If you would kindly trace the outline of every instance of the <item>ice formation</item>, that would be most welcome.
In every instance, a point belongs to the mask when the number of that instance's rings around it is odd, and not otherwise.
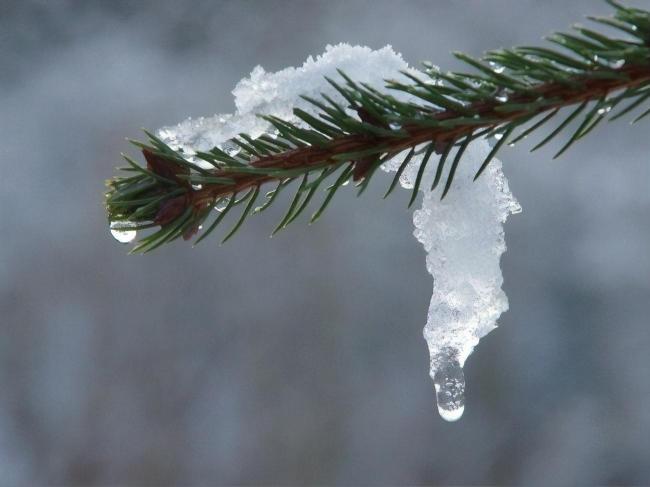
[[[440,190],[428,191],[438,162],[432,157],[425,171],[421,186],[424,194],[422,208],[414,212],[415,237],[425,246],[427,270],[434,276],[433,294],[424,331],[430,354],[430,374],[434,381],[439,413],[448,421],[457,420],[463,414],[465,382],[462,368],[467,358],[480,339],[496,327],[496,321],[509,305],[501,286],[503,280],[499,263],[501,254],[505,251],[503,224],[509,214],[520,211],[520,207],[510,192],[499,161],[494,159],[476,183],[472,181],[475,172],[489,151],[488,141],[478,140],[470,144],[457,171],[451,192],[440,202]],[[400,77],[399,71],[410,69],[403,59],[388,46],[379,50],[341,44],[336,46],[327,46],[326,51],[315,59],[311,57],[299,68],[288,68],[275,73],[267,73],[258,65],[248,77],[239,82],[234,90],[236,113],[187,120],[175,126],[161,128],[157,134],[174,148],[182,149],[190,158],[195,151],[205,151],[217,145],[232,153],[238,150],[226,141],[242,131],[256,137],[271,130],[270,125],[255,114],[272,114],[299,124],[292,110],[297,107],[316,115],[318,110],[298,96],[307,95],[317,98],[324,93],[346,105],[340,95],[326,81],[324,77],[338,78],[337,67],[354,79],[382,89],[386,79]],[[400,180],[403,187],[411,189],[421,157],[414,157]],[[387,163],[382,169],[391,172],[398,168],[403,155]],[[394,97],[405,99],[408,95],[395,92]]]
[[[510,192],[499,160],[494,158],[480,178],[473,182],[474,174],[489,153],[490,147],[487,141],[480,139],[469,145],[457,170],[452,188],[444,200],[440,201],[440,189],[429,191],[437,165],[437,160],[430,161],[425,171],[420,188],[424,188],[422,207],[413,213],[414,235],[422,244],[427,254],[426,261],[427,269],[434,279],[433,292],[424,333],[430,352],[430,374],[434,381],[439,413],[447,421],[457,420],[463,415],[465,382],[462,367],[480,339],[494,329],[499,316],[509,308],[507,298],[501,287],[503,279],[500,267],[500,257],[506,249],[503,225],[509,214],[521,212],[521,208]],[[412,161],[410,170],[403,174],[402,185],[408,188],[412,187],[420,160]],[[394,163],[388,169],[394,169]]]
[[[219,114],[208,117],[191,118],[174,126],[161,128],[157,135],[174,148],[181,149],[190,156],[197,151],[205,151],[219,145],[226,151],[238,151],[238,147],[224,142],[242,132],[255,138],[270,130],[270,124],[255,114],[274,115],[295,123],[300,121],[292,114],[295,107],[317,116],[319,110],[298,95],[305,95],[319,99],[322,92],[345,105],[343,97],[325,80],[325,76],[335,79],[341,79],[336,69],[341,69],[355,80],[367,83],[378,88],[383,88],[385,79],[399,76],[399,70],[409,69],[407,63],[389,45],[377,51],[366,47],[339,44],[335,46],[328,45],[324,53],[314,59],[311,55],[300,68],[289,67],[274,73],[268,73],[260,66],[255,67],[248,78],[242,79],[233,90],[236,112],[232,114]],[[355,112],[350,110],[350,116],[356,116]],[[194,161],[202,164],[201,159]],[[212,167],[205,163],[205,167]]]

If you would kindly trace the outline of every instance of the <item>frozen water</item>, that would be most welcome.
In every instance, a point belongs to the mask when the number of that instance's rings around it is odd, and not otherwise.
[[[268,73],[260,66],[255,67],[249,77],[242,79],[233,90],[236,110],[234,114],[219,114],[207,117],[190,118],[174,126],[163,127],[158,132],[158,136],[172,147],[190,154],[200,151],[207,151],[217,146],[234,156],[240,149],[227,141],[243,131],[255,138],[268,131],[275,136],[275,129],[266,121],[256,116],[256,114],[274,115],[295,123],[301,123],[293,114],[293,108],[300,108],[311,114],[317,115],[318,109],[298,96],[306,95],[319,99],[322,92],[346,106],[344,98],[325,80],[325,76],[341,80],[336,68],[342,70],[354,79],[380,89],[385,86],[385,79],[400,77],[399,71],[409,69],[407,63],[389,46],[376,50],[365,47],[340,44],[335,46],[328,45],[324,53],[315,58],[310,56],[301,67],[290,67],[274,73]],[[212,167],[202,160],[195,161],[207,168]],[[396,93],[397,98],[404,98],[409,96]],[[356,113],[350,110],[350,115],[356,117]]]
[[[458,420],[463,415],[465,404],[465,381],[463,369],[458,360],[456,355],[456,351],[452,349],[447,349],[442,351],[436,358],[436,369],[433,377],[439,414],[444,420],[452,422]]]
[[[470,143],[457,170],[452,189],[444,200],[440,202],[440,189],[428,192],[438,163],[433,156],[424,174],[421,187],[424,193],[422,208],[414,212],[415,236],[422,243],[427,254],[425,265],[434,278],[433,293],[424,332],[430,355],[430,374],[434,382],[439,411],[444,420],[455,421],[463,415],[465,383],[462,367],[481,337],[496,327],[497,318],[508,308],[507,298],[501,289],[503,279],[499,262],[505,247],[503,225],[508,215],[522,210],[510,192],[499,161],[495,159],[476,182],[472,181],[475,172],[488,154],[490,147],[485,139]],[[385,85],[385,79],[400,77],[399,71],[409,69],[403,59],[388,46],[376,51],[363,47],[341,44],[327,47],[323,54],[315,58],[310,57],[301,67],[285,69],[275,73],[267,73],[258,66],[234,88],[236,113],[187,120],[175,126],[161,128],[157,134],[169,144],[190,154],[218,146],[235,156],[239,149],[226,141],[243,131],[255,138],[266,132],[276,135],[267,122],[257,117],[257,113],[274,115],[299,124],[292,110],[297,107],[315,115],[319,111],[298,95],[307,95],[318,99],[323,92],[346,106],[340,94],[326,82],[325,76],[338,79],[337,68],[342,69],[354,79],[380,89]],[[402,175],[400,182],[404,188],[412,188],[421,159],[423,146],[419,146],[418,152]],[[397,170],[406,155],[402,153],[381,167],[388,172]],[[395,98],[410,99],[408,94],[394,92]],[[453,150],[448,160],[453,160]]]
[[[465,384],[462,367],[481,338],[495,328],[499,317],[508,307],[507,297],[501,288],[503,279],[500,267],[500,258],[505,249],[503,225],[509,214],[521,212],[521,208],[510,192],[500,161],[494,159],[478,180],[473,182],[474,174],[490,151],[487,140],[479,139],[469,145],[459,165],[450,191],[444,200],[440,200],[440,189],[429,191],[438,163],[434,160],[428,163],[420,188],[425,188],[422,207],[414,212],[415,237],[421,242],[427,254],[426,261],[427,269],[434,279],[433,292],[424,333],[430,352],[430,374],[434,381],[439,411],[443,418],[450,421],[458,419],[463,413]],[[421,160],[415,158],[412,162],[413,168],[405,170],[407,188],[412,188],[415,169]],[[453,151],[449,158],[453,161]]]

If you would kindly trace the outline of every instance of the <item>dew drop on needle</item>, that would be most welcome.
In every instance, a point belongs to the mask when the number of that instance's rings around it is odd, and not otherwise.
[[[134,227],[136,226],[135,223],[127,221],[112,221],[109,226],[111,234],[118,242],[123,243],[128,243],[132,241],[136,237],[137,233]]]

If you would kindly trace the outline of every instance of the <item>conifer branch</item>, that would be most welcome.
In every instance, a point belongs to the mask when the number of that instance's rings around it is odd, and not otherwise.
[[[223,240],[228,240],[252,213],[260,213],[273,204],[278,194],[295,181],[300,181],[291,204],[276,231],[284,228],[306,210],[319,188],[330,179],[324,200],[310,219],[316,221],[331,202],[337,190],[351,178],[363,193],[379,165],[408,150],[385,196],[390,194],[415,153],[424,153],[409,205],[414,203],[424,170],[433,152],[441,154],[432,189],[442,182],[445,166],[453,149],[457,148],[445,180],[442,198],[451,189],[455,171],[469,142],[479,137],[494,136],[499,139],[475,175],[477,179],[504,144],[513,145],[550,122],[566,107],[573,107],[569,115],[531,150],[543,147],[575,122],[580,122],[554,157],[558,157],[606,119],[612,121],[642,107],[650,97],[650,12],[606,0],[614,9],[614,17],[589,19],[624,33],[626,39],[614,38],[577,25],[574,34],[554,34],[547,39],[561,48],[523,47],[490,51],[478,60],[458,52],[454,55],[473,69],[471,73],[443,73],[427,63],[419,73],[403,72],[404,80],[388,80],[385,93],[353,80],[340,71],[341,80],[327,80],[347,102],[343,106],[325,95],[318,99],[302,97],[318,109],[318,118],[300,109],[293,110],[300,123],[291,123],[272,116],[262,116],[278,133],[254,138],[242,133],[230,141],[231,151],[225,145],[194,156],[211,165],[209,170],[147,131],[149,143],[133,142],[140,147],[147,163],[146,169],[125,155],[127,175],[110,179],[106,202],[109,221],[127,221],[136,229],[161,228],[140,240],[132,252],[147,252],[178,238],[191,239],[217,206],[223,207],[196,242],[210,235],[236,206],[244,206],[239,218]],[[276,184],[263,205],[254,208],[263,185]],[[419,102],[401,101],[390,92],[406,92]],[[634,123],[650,114],[648,108],[634,119]]]

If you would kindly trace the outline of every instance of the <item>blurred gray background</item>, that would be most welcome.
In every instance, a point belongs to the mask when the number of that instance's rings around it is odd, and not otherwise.
[[[230,89],[258,63],[271,71],[298,64],[330,43],[359,43],[378,48],[390,43],[412,64],[429,59],[449,70],[459,66],[448,51],[461,50],[477,55],[487,48],[540,42],[542,36],[591,14],[609,13],[603,2],[518,0],[413,1],[379,0],[275,1],[4,1],[0,12],[0,485],[417,484],[650,484],[650,225],[650,204],[647,124],[616,123],[601,129],[558,161],[551,161],[554,146],[529,156],[530,143],[501,153],[510,185],[525,210],[506,223],[508,251],[501,260],[511,309],[500,319],[500,328],[485,338],[467,363],[468,405],[462,421],[448,425],[437,416],[423,335],[432,282],[424,267],[424,252],[413,236],[406,192],[385,201],[379,196],[390,180],[383,174],[360,200],[345,190],[317,225],[296,224],[272,239],[267,238],[283,208],[251,220],[234,240],[219,248],[216,238],[196,248],[179,242],[146,256],[132,256],[109,235],[103,209],[104,180],[113,175],[121,150],[137,154],[123,138],[140,136],[139,127],[155,128],[191,117],[234,110]]]

